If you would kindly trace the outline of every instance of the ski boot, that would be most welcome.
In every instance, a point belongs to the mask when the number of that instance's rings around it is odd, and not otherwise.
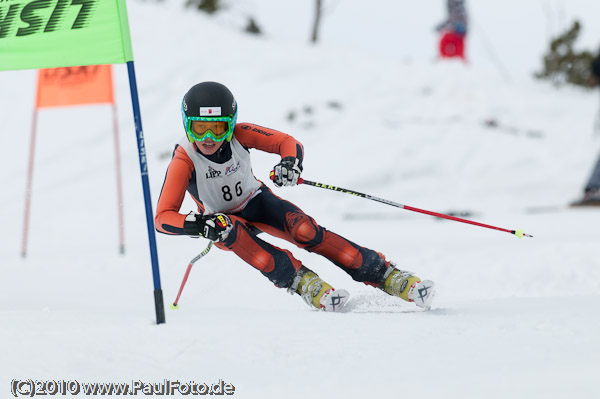
[[[429,280],[421,281],[420,278],[407,271],[402,271],[394,267],[392,262],[384,276],[379,288],[390,295],[398,297],[409,302],[413,302],[419,307],[429,310],[435,294],[434,283]]]
[[[341,310],[349,299],[349,293],[344,289],[336,290],[330,285],[324,281],[315,273],[306,267],[302,266],[300,270],[297,274],[292,285],[288,290],[292,294],[295,292],[301,296],[308,305],[315,309],[322,310],[329,312],[336,312]]]

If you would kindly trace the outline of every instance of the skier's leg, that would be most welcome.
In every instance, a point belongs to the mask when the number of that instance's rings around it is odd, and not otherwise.
[[[291,202],[282,199],[273,194],[270,190],[263,188],[263,192],[251,201],[241,214],[261,230],[273,235],[291,242],[300,247],[319,254],[325,257],[348,273],[354,280],[380,288],[389,294],[410,301],[408,289],[421,280],[407,272],[402,272],[395,268],[383,255],[372,250],[358,245],[322,227]],[[402,273],[403,279],[398,280],[398,272]]]
[[[387,267],[385,260],[374,251],[361,247],[322,227],[295,205],[274,195],[268,188],[263,187],[261,193],[250,201],[243,211],[238,214],[260,230],[277,237],[288,241],[308,251],[317,253],[325,257],[346,271],[356,280],[376,286],[380,284]]]
[[[300,269],[302,265],[288,250],[279,248],[257,237],[256,232],[247,224],[245,220],[237,216],[229,215],[232,223],[232,229],[227,238],[221,243],[216,243],[219,248],[232,251],[247,263],[256,268],[272,282],[279,287],[287,288],[291,285],[296,274]]]
[[[573,206],[596,206],[600,205],[600,155],[595,164],[591,174],[586,185],[584,189],[584,194],[582,199],[571,204]]]
[[[307,268],[288,251],[277,247],[257,237],[258,230],[247,224],[243,218],[231,215],[232,230],[224,241],[216,244],[219,248],[232,251],[242,259],[257,269],[278,287],[287,289],[291,293],[298,293],[309,305],[318,309],[322,308],[328,311],[335,311],[340,309],[348,299],[348,293],[343,290],[336,290]]]
[[[600,190],[600,155],[599,155],[597,160],[592,171],[592,173],[586,185],[585,190],[587,192],[594,190]]]

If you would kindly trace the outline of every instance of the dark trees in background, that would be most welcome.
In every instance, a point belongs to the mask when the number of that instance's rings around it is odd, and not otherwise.
[[[578,52],[573,48],[581,29],[580,23],[576,20],[570,29],[557,37],[551,41],[549,49],[543,59],[543,71],[534,74],[536,78],[549,80],[556,85],[567,83],[591,88],[594,84],[591,67],[594,56],[591,52],[586,50]]]

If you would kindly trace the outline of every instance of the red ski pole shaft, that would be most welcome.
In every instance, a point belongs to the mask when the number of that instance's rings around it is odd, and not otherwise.
[[[526,234],[521,230],[511,230],[460,218],[453,216],[444,214],[421,209],[402,204],[348,189],[307,180],[300,178],[298,180],[298,184],[304,184],[312,186],[352,195],[379,202],[396,207],[437,217],[487,228],[505,232],[515,235],[520,238],[524,237],[533,237],[532,235]]]
[[[194,263],[204,256],[209,252],[213,245],[213,241],[210,241],[206,248],[199,254],[192,259],[188,265],[184,276],[179,290],[175,301],[170,305],[171,309],[178,309],[178,303],[184,287],[186,283]]]
[[[172,305],[173,307],[177,308],[178,306],[178,302],[182,293],[184,287],[186,283],[192,267],[194,263],[190,262],[188,266],[181,284],[176,298]]]

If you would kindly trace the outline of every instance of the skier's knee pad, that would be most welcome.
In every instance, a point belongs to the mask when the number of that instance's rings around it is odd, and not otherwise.
[[[237,250],[239,255],[248,263],[257,269],[274,284],[279,287],[286,288],[290,287],[296,274],[296,269],[291,255],[288,251],[266,244],[259,249],[256,247],[252,249]],[[300,262],[296,260],[298,269],[301,265]]]
[[[250,264],[251,264],[256,268],[263,272],[270,272],[274,270],[276,265],[276,261],[274,255],[266,251],[260,251],[258,252],[253,252],[251,256]]]
[[[234,227],[225,241],[217,244],[221,248],[233,251],[237,255],[249,264],[256,268],[273,283],[277,286],[287,288],[292,285],[297,269],[301,268],[301,263],[293,257],[289,251],[281,249],[261,240],[252,232],[250,228],[240,221],[236,221]]]
[[[294,212],[287,215],[287,222],[288,228],[294,240],[302,245],[313,246],[318,245],[323,239],[323,232],[321,227],[317,225],[315,221],[307,215]]]

